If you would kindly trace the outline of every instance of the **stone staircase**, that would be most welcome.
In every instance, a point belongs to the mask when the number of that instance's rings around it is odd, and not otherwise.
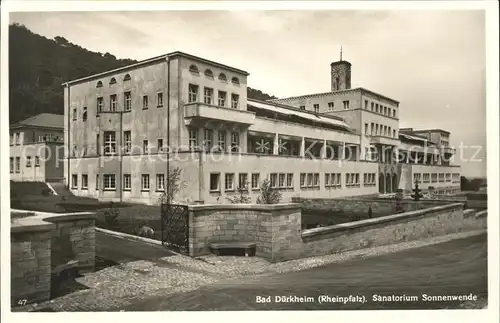
[[[57,193],[60,196],[66,197],[71,196],[73,196],[72,192],[70,191],[66,185],[62,182],[54,182],[50,183],[52,187]]]

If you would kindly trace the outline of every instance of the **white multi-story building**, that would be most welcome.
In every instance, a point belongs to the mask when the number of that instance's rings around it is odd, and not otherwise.
[[[181,190],[176,199],[189,203],[207,203],[226,202],[226,198],[237,193],[237,188],[245,186],[254,199],[258,195],[261,182],[267,178],[275,188],[281,189],[284,201],[296,196],[326,198],[368,195],[393,192],[397,189],[411,190],[414,180],[419,180],[423,189],[433,186],[436,190],[447,191],[459,190],[460,167],[448,163],[454,152],[449,146],[449,134],[441,130],[419,131],[399,129],[399,102],[363,88],[351,89],[350,63],[342,60],[331,64],[332,92],[266,101],[247,99],[247,72],[242,70],[180,52],[174,52],[125,67],[65,83],[65,176],[67,184],[74,194],[107,200],[155,203],[165,188],[166,178],[177,168],[181,170]]]

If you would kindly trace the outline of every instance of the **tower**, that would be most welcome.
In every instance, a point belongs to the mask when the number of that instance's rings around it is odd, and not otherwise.
[[[331,63],[331,90],[334,91],[350,89],[351,87],[351,65],[349,62],[342,60],[342,49],[341,47],[340,56],[340,60],[336,62]]]

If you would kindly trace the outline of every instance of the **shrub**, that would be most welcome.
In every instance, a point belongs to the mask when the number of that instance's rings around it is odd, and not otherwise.
[[[396,213],[402,213],[404,212],[404,208],[402,204],[403,195],[401,189],[398,189],[397,191],[394,199],[393,210]]]
[[[282,197],[282,194],[275,188],[271,187],[271,182],[267,179],[265,179],[261,184],[260,191],[260,195],[257,199],[257,204],[277,204],[281,201]]]
[[[46,188],[44,189],[43,189],[41,193],[42,193],[42,196],[48,196],[52,195],[52,191],[50,189]]]
[[[248,189],[245,187],[237,187],[235,195],[226,198],[232,204],[246,204],[251,202],[251,199],[248,193]]]
[[[104,218],[108,226],[113,227],[117,225],[118,223],[118,218],[120,214],[120,211],[111,204],[110,208],[104,211]]]

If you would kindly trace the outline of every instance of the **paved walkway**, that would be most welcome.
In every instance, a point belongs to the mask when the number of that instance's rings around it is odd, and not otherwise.
[[[333,267],[326,271],[334,271],[333,275],[311,279],[294,275],[301,271],[334,263],[340,263],[351,260],[360,261],[365,258],[390,254],[395,252],[408,250],[406,256],[387,255],[389,260],[379,257],[356,263],[355,267],[368,272],[360,271],[353,276],[358,278],[351,280],[353,285],[343,285],[350,290],[357,290],[369,282],[364,276],[377,278],[380,284],[392,284],[394,275],[400,273],[397,279],[400,283],[416,281],[412,271],[418,265],[423,266],[418,273],[436,281],[448,276],[463,273],[462,278],[467,278],[479,293],[479,288],[485,254],[481,253],[481,245],[485,245],[485,240],[466,240],[460,244],[457,239],[477,236],[485,231],[475,231],[450,235],[419,241],[415,241],[336,254],[271,264],[264,260],[256,257],[218,257],[210,255],[196,259],[171,253],[163,248],[120,239],[96,233],[97,245],[102,245],[97,250],[97,256],[110,258],[120,264],[75,279],[86,288],[44,303],[13,309],[13,311],[47,310],[62,311],[118,311],[126,308],[131,310],[162,309],[191,309],[212,308],[221,309],[223,301],[212,294],[217,290],[231,298],[234,289],[241,288],[250,294],[239,306],[234,304],[238,297],[233,300],[234,309],[241,309],[255,304],[252,300],[256,292],[269,285],[284,292],[291,286],[298,284],[304,286],[309,283],[315,286],[335,278],[338,267]],[[186,292],[195,291],[214,299],[214,304],[199,298],[191,303],[185,299],[194,295]],[[431,248],[422,253],[414,248],[434,245],[452,240],[456,241],[442,248]],[[336,281],[340,287],[354,266],[346,264],[347,267],[339,267],[345,278]],[[369,268],[377,268],[378,264],[383,267],[371,273]],[[260,280],[265,283],[258,285],[252,290],[252,286]],[[466,249],[472,241],[476,241],[472,249]],[[437,270],[442,267],[442,271],[426,270],[430,266]],[[272,281],[279,281],[281,285],[271,284]],[[280,273],[291,273],[289,275],[276,275]],[[416,280],[421,283],[423,277]],[[172,299],[172,294],[179,294]],[[420,260],[411,262],[413,258]]]
[[[216,310],[322,310],[345,309],[353,310],[366,309],[429,309],[458,308],[464,301],[423,301],[422,295],[476,295],[480,300],[479,304],[484,304],[483,300],[487,298],[487,261],[486,234],[372,258],[354,260],[342,263],[336,263],[312,269],[278,275],[265,275],[226,280],[202,288],[196,291],[158,297],[147,298],[125,309],[129,311]],[[351,295],[363,298],[365,302],[331,303],[320,303],[317,297],[321,295],[348,297]],[[374,295],[388,296],[393,295],[418,296],[418,301],[396,301],[380,302],[372,300]],[[276,302],[275,296],[311,297],[311,302],[283,302],[281,298]],[[257,297],[269,298],[270,303],[256,303]]]

